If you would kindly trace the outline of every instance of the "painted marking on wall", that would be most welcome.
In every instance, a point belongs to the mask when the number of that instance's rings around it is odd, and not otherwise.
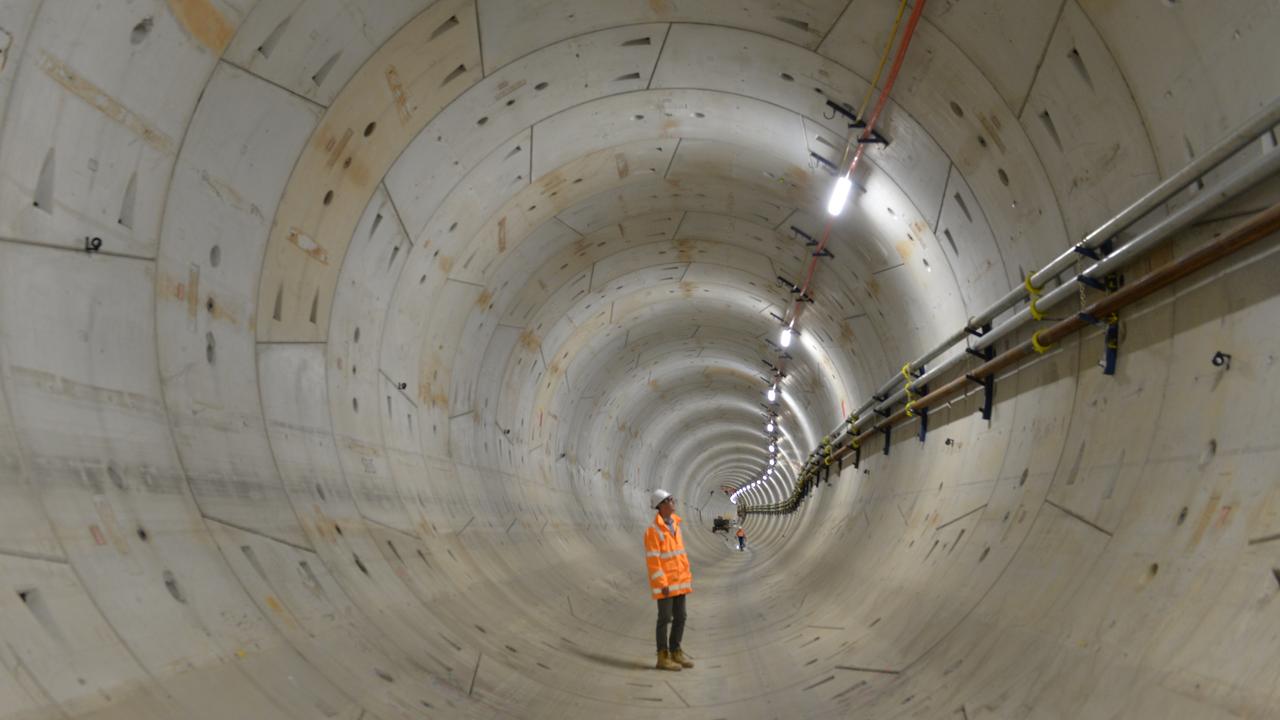
[[[60,60],[46,53],[42,53],[38,66],[47,75],[62,87],[114,121],[133,132],[154,148],[167,155],[174,155],[176,145],[172,139],[141,116],[126,107],[109,94],[85,78]]]

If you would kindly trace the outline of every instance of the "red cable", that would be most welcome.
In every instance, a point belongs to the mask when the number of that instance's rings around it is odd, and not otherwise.
[[[908,48],[921,16],[926,0],[917,0],[910,17],[887,79],[858,143],[855,153],[846,173],[851,178],[856,167],[864,151],[865,145],[862,141],[871,137],[882,112],[886,105],[899,73]],[[788,327],[793,326],[800,316],[803,306],[803,298],[807,296],[817,267],[819,257],[815,254],[812,258],[797,300],[794,303]],[[819,253],[826,248],[836,218],[832,216],[827,222],[815,253]]]

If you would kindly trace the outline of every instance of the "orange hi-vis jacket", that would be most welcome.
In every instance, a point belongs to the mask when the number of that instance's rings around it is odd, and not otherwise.
[[[644,542],[652,597],[657,600],[664,597],[662,591],[664,587],[670,588],[667,597],[674,597],[692,592],[690,566],[683,542],[683,533],[681,529],[681,518],[677,515],[672,515],[674,533],[669,530],[660,513],[655,515],[654,521],[646,530]]]
[[[739,538],[744,538],[745,536],[745,532],[743,528],[739,527],[737,531],[736,536]]]

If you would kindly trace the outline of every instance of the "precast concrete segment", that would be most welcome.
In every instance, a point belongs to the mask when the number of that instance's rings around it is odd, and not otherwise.
[[[1097,372],[1102,336],[1086,331],[1000,381],[994,418],[983,422],[972,392],[932,410],[926,444],[905,424],[884,456],[873,440],[860,468],[834,471],[797,514],[747,517],[748,553],[710,532],[710,517],[736,512],[719,485],[750,481],[765,458],[763,381],[780,311],[811,252],[797,233],[821,227],[830,180],[816,158],[837,155],[847,130],[825,101],[855,103],[866,91],[899,4],[888,0],[734,1],[160,0],[126,3],[17,0],[0,7],[0,719],[159,718],[676,717],[1266,717],[1276,705],[1277,489],[1274,476],[1275,239],[1264,239],[1229,264],[1184,280],[1126,311],[1118,375]],[[850,210],[834,230],[778,406],[783,456],[811,447],[880,381],[1055,255],[1279,95],[1274,74],[1279,16],[1268,0],[1199,7],[1189,3],[969,0],[929,4],[883,120],[890,147],[871,151]],[[638,546],[657,484],[678,495],[695,576],[686,644],[698,668],[655,677],[650,602]],[[1157,266],[1231,225],[1216,218],[1186,231]],[[1223,217],[1271,204],[1274,182],[1222,212]],[[746,492],[753,503],[779,500],[776,485]]]

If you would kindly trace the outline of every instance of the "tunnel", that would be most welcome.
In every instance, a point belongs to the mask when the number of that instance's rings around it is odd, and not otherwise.
[[[942,718],[1280,718],[1280,260],[1276,229],[1280,3],[1260,0],[4,0],[0,19],[0,720],[550,718]],[[644,545],[656,489],[672,493],[693,577],[683,646],[694,667],[655,669],[655,605]]]

